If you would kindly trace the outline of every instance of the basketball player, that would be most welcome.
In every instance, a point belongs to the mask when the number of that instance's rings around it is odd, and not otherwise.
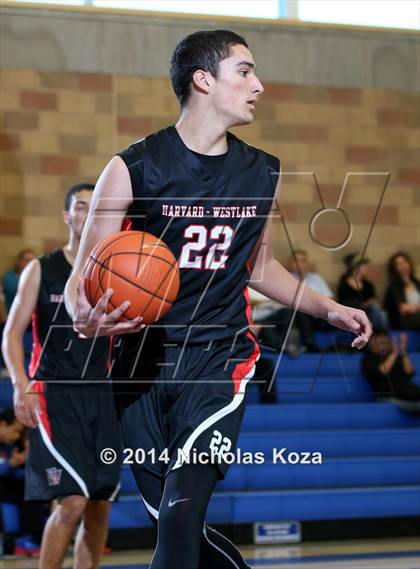
[[[110,386],[106,381],[109,339],[83,340],[78,338],[63,303],[63,291],[79,247],[80,238],[88,212],[94,186],[87,184],[80,184],[70,189],[66,196],[63,217],[69,231],[68,242],[64,247],[34,260],[24,269],[5,329],[3,352],[14,387],[14,405],[17,418],[29,428],[29,455],[26,466],[26,499],[49,501],[56,498],[58,502],[44,529],[39,565],[40,569],[60,569],[76,524],[82,519],[77,535],[73,565],[79,569],[97,568],[106,541],[110,500],[115,495],[119,480],[119,468],[117,464],[107,466],[98,459],[98,449],[105,447],[120,448],[119,433]],[[34,343],[30,368],[31,382],[25,371],[22,338],[32,316]]]
[[[296,306],[297,281],[272,257],[270,212],[280,169],[279,159],[241,141],[226,129],[252,123],[254,110],[263,88],[255,73],[255,63],[245,39],[227,30],[192,33],[176,46],[171,63],[171,81],[182,108],[178,122],[134,144],[111,160],[98,181],[81,245],[65,294],[68,309],[78,331],[88,337],[100,334],[120,335],[113,351],[113,373],[117,394],[117,405],[125,447],[144,449],[156,458],[132,468],[148,512],[158,520],[158,541],[150,569],[242,568],[247,566],[236,548],[221,535],[203,528],[208,503],[217,481],[227,473],[226,452],[235,448],[244,409],[245,390],[259,355],[258,345],[249,330],[247,284],[283,305]],[[113,293],[108,289],[93,310],[86,301],[81,270],[91,249],[101,240],[120,230],[126,211],[131,217],[132,229],[147,231],[163,239],[177,257],[181,273],[180,293],[173,306],[157,325],[142,327],[141,318],[119,323],[118,318],[128,309],[128,299],[106,316],[105,308]],[[356,334],[352,346],[362,348],[371,334],[370,325],[364,312],[343,306],[324,296],[305,289],[296,308]],[[184,460],[195,453],[210,457],[210,462]]]

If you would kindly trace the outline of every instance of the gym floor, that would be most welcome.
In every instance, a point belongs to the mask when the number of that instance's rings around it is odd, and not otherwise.
[[[248,546],[241,549],[251,567],[266,569],[420,569],[420,540],[410,538],[389,540],[336,542],[278,546]],[[109,569],[147,569],[152,555],[151,551],[138,551],[116,552],[106,556],[103,560],[101,567]],[[4,560],[2,568],[7,569],[36,569],[36,559],[9,559]],[[67,558],[65,565],[67,569],[72,567],[71,558]]]

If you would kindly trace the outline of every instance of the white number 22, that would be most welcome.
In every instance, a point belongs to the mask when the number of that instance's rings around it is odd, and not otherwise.
[[[208,269],[213,270],[224,269],[228,256],[222,253],[227,251],[231,244],[234,232],[230,226],[224,225],[215,225],[210,231],[203,225],[189,225],[184,232],[184,237],[191,240],[184,244],[181,253],[179,264],[179,268],[202,269]],[[209,247],[206,256],[198,254],[209,246],[209,241],[216,241]]]

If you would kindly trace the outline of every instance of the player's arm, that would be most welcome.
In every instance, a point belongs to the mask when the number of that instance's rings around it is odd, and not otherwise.
[[[29,380],[25,369],[24,356],[23,336],[28,327],[37,304],[41,275],[40,262],[36,258],[27,265],[20,276],[18,289],[8,316],[3,334],[2,351],[5,362],[13,384],[14,392],[14,407],[17,418],[28,427],[35,427],[37,423],[38,403],[38,396],[33,393],[28,393]]]
[[[299,310],[316,317],[324,318],[328,309],[331,310],[337,306],[337,303],[317,293],[304,289],[301,283],[295,278],[275,259],[272,250],[272,223],[271,218],[268,218],[264,231],[260,239],[258,251],[255,256],[255,260],[252,271],[250,285],[253,289],[266,296],[286,306],[298,306]]]
[[[370,323],[366,315],[363,311],[343,306],[328,297],[312,291],[294,278],[274,257],[272,246],[272,221],[270,216],[252,257],[253,262],[250,286],[254,289],[275,301],[294,308],[312,316],[322,318],[338,328],[356,333],[357,337],[352,343],[352,347],[362,348],[368,341],[372,332]]]
[[[108,315],[105,310],[113,291],[108,289],[93,309],[87,299],[82,274],[84,265],[89,254],[96,245],[110,235],[121,230],[122,223],[128,208],[132,201],[132,192],[130,176],[127,168],[121,157],[113,157],[102,173],[95,187],[89,212],[83,231],[80,245],[71,275],[66,285],[64,294],[66,308],[74,323],[75,330],[84,336],[91,337],[97,335],[109,335],[136,332],[141,328],[141,317],[122,323],[117,322],[118,318],[127,310],[130,305],[129,301],[125,301]]]

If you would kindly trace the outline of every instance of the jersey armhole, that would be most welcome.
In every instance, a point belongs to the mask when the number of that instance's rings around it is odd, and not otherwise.
[[[141,152],[134,147],[136,146],[131,146],[116,155],[124,161],[129,173],[131,182],[133,198],[140,197],[143,195],[144,167],[144,159]]]
[[[281,163],[279,159],[275,156],[266,153],[265,155],[267,167],[267,173],[269,181],[270,187],[272,187],[272,194],[274,198],[281,170]]]

